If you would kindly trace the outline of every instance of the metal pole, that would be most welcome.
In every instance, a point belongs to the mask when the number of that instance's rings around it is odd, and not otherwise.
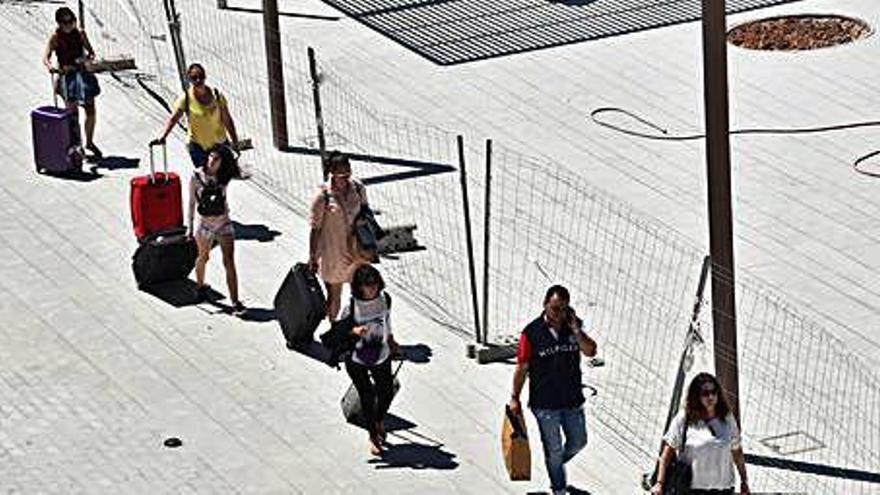
[[[180,21],[180,17],[176,11],[176,7],[173,0],[164,0],[163,4],[165,11],[169,27],[169,32],[171,38],[181,86],[183,91],[188,91],[188,84],[186,71],[187,67],[181,38]]]
[[[667,432],[674,417],[681,410],[681,399],[689,366],[687,364],[688,358],[692,356],[694,344],[703,341],[699,329],[698,324],[703,298],[706,281],[710,264],[710,256],[704,256],[691,317],[685,339],[685,343],[681,353],[672,395],[668,409],[666,421],[663,428],[663,432]],[[644,474],[642,481],[643,488],[648,492],[657,480],[659,464],[655,464],[653,472]],[[661,441],[658,456],[662,453],[665,443]]]
[[[228,7],[227,0],[217,0],[217,5],[218,9],[227,9]]]
[[[269,86],[270,107],[274,144],[277,149],[282,149],[288,147],[288,138],[284,82],[278,9],[277,0],[263,0],[263,16],[265,48]]]
[[[726,12],[724,0],[702,0],[702,11],[705,113],[709,221],[710,233],[710,254],[712,262],[712,289],[715,366],[717,377],[729,396],[735,417],[740,421],[737,351],[737,343],[731,190],[731,176],[729,134],[729,118],[726,31]]]
[[[85,6],[83,0],[78,0],[78,12],[80,29],[85,30]]]
[[[328,175],[326,156],[326,144],[324,132],[324,125],[320,93],[320,80],[317,69],[315,52],[312,47],[308,47],[307,51],[309,63],[310,77],[311,77],[314,108],[317,131],[318,144],[321,160],[323,177],[326,182]]]
[[[491,181],[492,143],[492,139],[486,139],[486,173],[484,224],[483,289],[483,343],[488,342],[489,314],[489,300],[490,236],[491,202]]]
[[[470,283],[474,316],[475,335],[477,343],[482,343],[480,326],[479,305],[475,269],[475,263],[471,225],[467,183],[463,136],[457,135],[457,143],[464,211],[465,229],[469,269]]]

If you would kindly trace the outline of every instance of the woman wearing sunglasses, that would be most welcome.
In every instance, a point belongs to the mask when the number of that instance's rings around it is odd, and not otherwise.
[[[61,74],[55,91],[64,96],[68,112],[77,115],[79,105],[83,106],[86,116],[85,123],[86,149],[93,153],[95,159],[100,159],[102,155],[101,151],[93,142],[96,119],[95,97],[100,94],[100,87],[94,74],[86,71],[83,66],[85,60],[94,59],[95,53],[85,32],[78,29],[76,16],[70,8],[60,7],[55,14],[57,28],[50,38],[43,56],[43,63],[48,71],[57,71]],[[51,57],[54,52],[58,65],[57,70],[52,64]]]
[[[313,272],[318,272],[327,289],[327,316],[331,323],[335,320],[341,305],[341,296],[343,285],[351,281],[355,269],[366,262],[358,257],[353,251],[350,236],[354,222],[363,205],[368,204],[365,186],[359,181],[352,178],[352,170],[348,157],[335,151],[330,153],[327,159],[327,168],[329,175],[329,183],[324,184],[312,202],[310,221],[311,228],[309,265]]]
[[[187,115],[188,125],[188,149],[193,165],[198,168],[203,168],[211,162],[214,168],[218,166],[213,162],[221,162],[219,176],[223,179],[239,176],[232,149],[236,149],[238,145],[238,137],[235,124],[228,107],[227,99],[215,88],[209,87],[206,83],[206,72],[201,64],[195,63],[188,66],[187,75],[190,85],[189,89],[179,97],[174,106],[174,110],[154,143],[163,143],[171,131],[183,115]]]
[[[684,410],[673,419],[664,438],[664,447],[659,462],[657,483],[651,489],[652,494],[664,494],[666,467],[671,461],[675,450],[679,458],[690,465],[693,473],[690,494],[695,495],[730,495],[734,493],[735,482],[734,465],[738,471],[740,479],[740,494],[750,494],[738,424],[731,411],[723,389],[717,379],[709,373],[699,373],[691,382],[688,388]]]

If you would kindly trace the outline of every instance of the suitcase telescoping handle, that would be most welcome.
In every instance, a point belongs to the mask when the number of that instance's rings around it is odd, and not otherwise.
[[[60,86],[65,105],[67,101],[67,92],[66,81],[63,80],[63,72],[59,69],[53,68],[49,70],[50,80],[50,85],[52,92],[54,104],[55,108],[60,108],[58,101],[58,92],[57,90]]]
[[[164,177],[167,182],[168,178],[167,148],[165,143],[153,141],[149,143],[150,171],[150,176],[152,181],[155,182],[156,178],[154,151],[155,146],[160,146],[162,151],[162,158]]]

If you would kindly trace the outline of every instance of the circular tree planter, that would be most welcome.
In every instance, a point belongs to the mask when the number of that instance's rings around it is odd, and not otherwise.
[[[727,37],[730,43],[745,49],[783,51],[811,50],[850,43],[868,37],[872,32],[871,27],[864,21],[849,17],[833,15],[799,15],[775,17],[750,22],[735,27],[728,32]]]

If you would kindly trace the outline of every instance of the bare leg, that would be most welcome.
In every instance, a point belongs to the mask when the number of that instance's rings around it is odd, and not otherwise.
[[[226,275],[226,279],[230,300],[234,304],[239,302],[237,274],[234,258],[234,236],[220,236],[219,241],[223,259]]]
[[[86,148],[94,153],[99,158],[102,154],[101,152],[93,142],[94,132],[96,125],[96,109],[93,101],[84,105],[86,117],[84,125],[85,129],[86,143]]]
[[[330,323],[333,323],[336,319],[341,308],[341,296],[343,284],[334,284],[326,283],[327,293],[328,293],[327,302],[327,316]]]
[[[206,265],[209,259],[210,251],[212,247],[212,243],[210,239],[207,239],[201,236],[197,236],[195,237],[198,249],[198,256],[196,262],[196,279],[198,288],[204,287],[204,284]]]

